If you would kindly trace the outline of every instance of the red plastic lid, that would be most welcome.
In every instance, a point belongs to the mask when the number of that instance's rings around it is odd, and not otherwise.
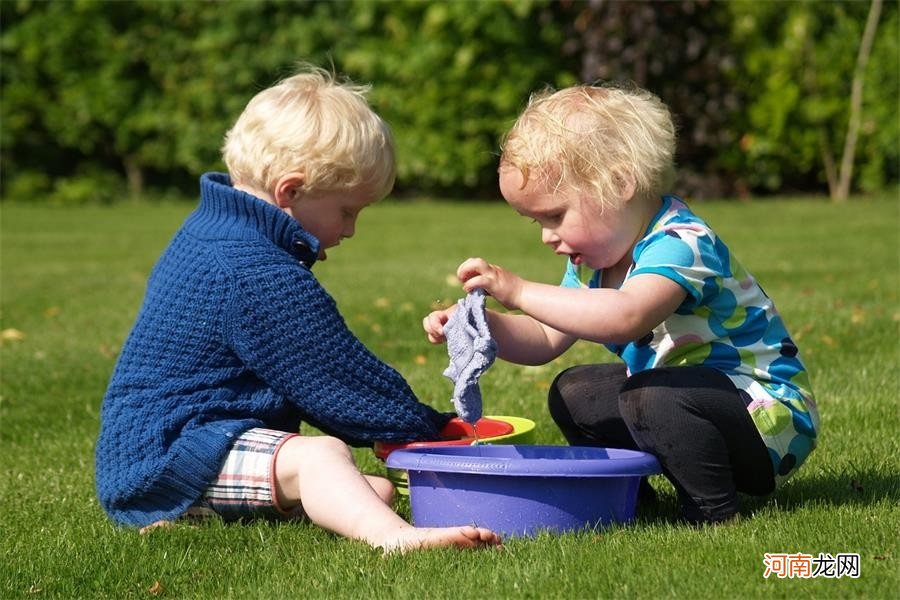
[[[383,460],[393,451],[398,449],[472,445],[474,438],[473,426],[457,417],[453,417],[441,430],[441,439],[430,441],[421,441],[402,443],[378,442],[374,443],[374,452],[379,459]],[[507,435],[513,432],[513,425],[505,421],[488,418],[482,418],[476,422],[477,432],[480,440],[486,442],[492,438]]]

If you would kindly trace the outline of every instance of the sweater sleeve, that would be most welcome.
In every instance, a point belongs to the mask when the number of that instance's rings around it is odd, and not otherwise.
[[[308,270],[295,264],[274,264],[242,275],[235,280],[235,295],[230,312],[232,341],[239,358],[278,394],[299,408],[303,419],[324,431],[353,445],[362,446],[377,441],[406,441],[438,438],[440,429],[450,417],[418,401],[408,384],[398,372],[374,356],[347,327],[332,298]]]

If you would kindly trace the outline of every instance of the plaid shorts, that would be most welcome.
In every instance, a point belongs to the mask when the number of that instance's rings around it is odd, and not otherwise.
[[[225,459],[218,477],[207,489],[201,498],[187,512],[188,517],[200,517],[215,514],[227,521],[258,518],[271,519],[287,519],[300,517],[303,513],[299,506],[293,510],[284,510],[278,505],[275,484],[274,464],[276,455],[283,443],[298,434],[262,428],[252,428],[237,438]]]

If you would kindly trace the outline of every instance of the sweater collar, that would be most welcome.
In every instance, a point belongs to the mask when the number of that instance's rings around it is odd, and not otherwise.
[[[224,173],[207,173],[201,176],[201,203],[191,217],[192,224],[198,232],[210,235],[221,235],[239,225],[245,228],[252,228],[295,257],[307,268],[311,268],[317,259],[320,245],[319,241],[314,235],[303,229],[297,221],[276,207],[254,196],[233,187],[229,175]]]

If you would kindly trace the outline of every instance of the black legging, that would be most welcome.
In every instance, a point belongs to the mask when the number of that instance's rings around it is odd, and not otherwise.
[[[753,495],[766,495],[775,488],[773,467],[766,448],[737,389],[721,371],[706,367],[657,368],[641,372],[628,378],[623,364],[579,365],[560,373],[553,382],[548,399],[550,414],[571,445],[615,447],[640,450],[654,454],[658,459],[666,476],[676,488],[682,505],[683,516],[690,522],[712,522],[726,520],[738,512],[737,491]]]

